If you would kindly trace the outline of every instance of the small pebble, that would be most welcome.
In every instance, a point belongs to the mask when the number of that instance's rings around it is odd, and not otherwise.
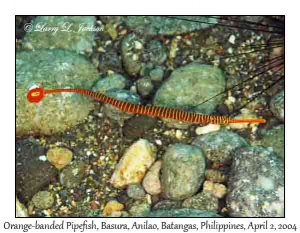
[[[232,44],[235,44],[236,37],[233,35],[230,36],[228,41]]]
[[[54,197],[51,192],[47,191],[41,191],[39,192],[33,196],[32,201],[34,205],[38,208],[43,209],[47,209],[53,206],[54,202]]]
[[[47,151],[47,157],[48,161],[58,169],[62,169],[72,161],[73,153],[69,149],[61,147],[54,147],[56,148],[52,148]]]
[[[216,131],[219,131],[221,127],[220,125],[212,124],[208,124],[208,125],[201,127],[197,127],[195,132],[196,132],[197,135],[201,135]]]

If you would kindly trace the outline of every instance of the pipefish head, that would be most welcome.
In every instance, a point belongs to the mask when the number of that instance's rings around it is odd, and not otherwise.
[[[45,94],[43,88],[38,87],[38,88],[31,89],[28,93],[27,96],[28,101],[32,103],[36,103],[40,102],[43,98]]]

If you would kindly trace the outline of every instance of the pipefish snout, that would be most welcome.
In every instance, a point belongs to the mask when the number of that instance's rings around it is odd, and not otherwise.
[[[89,96],[95,100],[102,102],[107,103],[125,112],[151,116],[156,117],[172,119],[184,122],[192,123],[209,124],[207,123],[216,124],[242,123],[266,123],[266,119],[235,119],[229,116],[220,116],[204,115],[196,113],[190,112],[185,111],[173,108],[154,106],[146,106],[139,104],[135,104],[120,100],[107,96],[103,94],[84,89],[59,89],[45,90],[41,87],[32,89],[28,92],[27,97],[28,101],[32,103],[38,103],[48,94],[60,93],[67,92],[77,93]]]

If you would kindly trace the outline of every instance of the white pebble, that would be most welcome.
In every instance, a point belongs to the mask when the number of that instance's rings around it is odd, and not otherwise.
[[[233,52],[233,50],[230,46],[227,51],[228,51],[229,54],[232,54]]]
[[[180,130],[176,130],[176,131],[175,135],[177,139],[181,139],[183,134]]]
[[[237,38],[233,35],[230,36],[228,41],[232,44],[235,44],[235,39]]]
[[[135,46],[136,47],[134,48],[139,50],[143,48],[143,47],[142,43],[138,41],[134,41]]]
[[[216,131],[220,130],[221,126],[220,128],[220,125],[212,124],[208,124],[208,125],[201,127],[197,127],[196,129],[196,133],[197,135],[201,135]]]
[[[48,158],[44,155],[40,155],[42,156],[39,156],[39,160],[44,161],[48,160],[46,159]]]
[[[156,142],[155,143],[158,145],[162,145],[162,141],[158,139],[154,141]]]

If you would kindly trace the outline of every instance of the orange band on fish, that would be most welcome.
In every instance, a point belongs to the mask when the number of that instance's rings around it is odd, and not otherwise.
[[[189,112],[173,108],[154,106],[145,106],[140,104],[136,104],[123,101],[107,96],[103,94],[84,89],[59,89],[45,90],[41,87],[32,89],[28,92],[27,97],[28,101],[34,103],[38,103],[43,99],[45,95],[50,94],[68,92],[77,93],[89,96],[95,100],[102,102],[107,103],[125,112],[157,117],[171,119],[184,122],[192,123],[209,124],[207,123],[216,124],[242,123],[266,123],[266,119],[235,119],[231,117],[227,116],[215,116],[198,114],[198,113]]]

